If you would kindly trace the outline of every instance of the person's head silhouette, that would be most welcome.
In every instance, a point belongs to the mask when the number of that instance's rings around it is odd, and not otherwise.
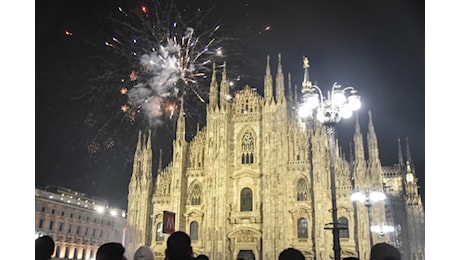
[[[193,251],[191,245],[191,240],[189,236],[189,235],[184,232],[180,231],[176,231],[168,237],[167,243],[167,247],[165,253],[167,257],[169,260],[180,259],[185,259],[193,257]]]
[[[391,245],[386,243],[378,243],[373,246],[372,245],[371,251],[370,260],[401,260],[401,255],[398,249]]]
[[[35,240],[35,258],[38,260],[45,260],[50,259],[54,252],[55,243],[52,237],[46,235],[40,237]]]
[[[297,249],[293,248],[288,248],[284,250],[279,254],[278,260],[305,260],[305,256]]]
[[[110,242],[102,245],[98,248],[96,255],[96,260],[126,260],[126,258],[124,255],[125,249],[122,245],[122,244],[114,242]]]

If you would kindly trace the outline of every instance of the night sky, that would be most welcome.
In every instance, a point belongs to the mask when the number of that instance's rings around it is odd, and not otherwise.
[[[276,73],[277,56],[280,52],[285,78],[291,72],[292,83],[300,88],[303,77],[302,56],[308,56],[310,61],[310,80],[316,83],[324,92],[330,89],[334,82],[357,89],[363,103],[359,116],[362,132],[367,133],[368,110],[371,110],[380,150],[380,158],[384,167],[398,163],[398,137],[404,150],[408,137],[412,158],[424,201],[425,171],[425,7],[423,1],[373,1],[361,0],[339,1],[297,1],[175,1],[179,10],[185,10],[180,17],[198,31],[221,25],[215,36],[222,40],[217,44],[223,48],[224,56],[216,57],[217,65],[226,60],[229,76],[236,81],[232,91],[236,91],[247,84],[262,91],[267,55],[270,55],[272,75]],[[126,208],[128,188],[138,131],[149,126],[147,120],[130,121],[120,108],[126,101],[126,96],[120,93],[120,79],[127,78],[133,64],[128,62],[129,53],[120,48],[108,47],[105,42],[114,42],[113,37],[130,36],[133,32],[122,29],[116,21],[120,15],[119,6],[127,12],[135,10],[147,19],[154,16],[153,1],[122,1],[120,5],[115,1],[103,0],[99,1],[87,0],[80,1],[58,0],[36,2],[35,17],[35,187],[57,185],[80,191],[99,198],[107,199],[112,206]],[[169,162],[174,131],[174,115],[170,120],[167,116],[162,118],[162,123],[152,126],[155,164],[158,168],[159,148],[163,151],[163,167]],[[188,90],[186,96],[187,138],[191,139],[199,123],[202,127],[205,104]],[[337,129],[343,151],[348,154],[348,144],[353,136],[355,117],[339,122]],[[210,78],[204,78],[198,93],[206,98]],[[205,18],[195,13],[199,6],[200,14],[209,13]],[[173,12],[170,17],[176,18],[178,14]],[[146,7],[146,13],[142,13],[142,6]]]

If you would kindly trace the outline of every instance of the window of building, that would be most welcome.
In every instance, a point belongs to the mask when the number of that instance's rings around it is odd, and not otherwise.
[[[342,229],[339,229],[339,237],[342,238],[349,238],[349,231],[348,222],[347,218],[343,217],[340,217],[338,220],[339,226]]]
[[[69,259],[69,247],[66,247],[65,250],[65,254],[64,258]]]
[[[190,236],[191,240],[198,240],[198,223],[196,221],[192,221],[190,225]]]
[[[71,213],[70,216],[70,218],[73,218],[73,213]]]
[[[102,238],[103,234],[103,230],[100,230],[100,234],[99,238]]]
[[[83,248],[82,253],[82,257],[81,258],[82,260],[86,260],[86,250],[87,249]]]
[[[58,231],[62,231],[63,230],[63,226],[64,224],[63,223],[59,223],[59,226]]]
[[[88,234],[88,226],[87,228],[86,226],[84,235],[87,236]]]
[[[42,229],[43,227],[43,225],[44,221],[45,220],[41,219],[39,221],[39,227],[37,228]]]
[[[65,212],[63,210],[61,213],[61,216],[64,216],[65,214]]]
[[[58,244],[58,246],[56,246],[55,255],[56,258],[60,258],[60,254],[61,248]]]
[[[71,233],[72,229],[72,225],[70,224],[69,223],[68,233]]]
[[[78,257],[77,248],[74,248],[73,257],[73,259],[78,259]]]
[[[240,211],[252,211],[252,191],[251,189],[246,187],[241,190],[240,197]]]
[[[79,235],[80,233],[80,226],[77,226],[76,234]]]
[[[78,219],[81,220],[81,215],[80,216],[79,214]]]
[[[156,229],[156,241],[164,241],[163,227],[163,223],[161,222],[157,224]]]
[[[246,131],[243,135],[241,142],[241,152],[242,152],[241,156],[241,160],[242,164],[250,164],[254,163],[254,139],[252,135],[249,131]]]
[[[92,237],[96,237],[95,236],[96,229],[93,229],[92,236]]]
[[[190,201],[191,205],[200,205],[201,203],[201,190],[199,185],[197,184],[195,184],[191,190],[190,195]]]
[[[41,212],[45,212],[45,207],[42,207]]]
[[[298,182],[297,183],[296,190],[297,194],[297,201],[302,201],[306,200],[307,192],[307,184],[304,178],[299,178]]]
[[[55,210],[53,208],[51,211],[52,214],[55,214]]]
[[[306,219],[304,218],[300,218],[297,223],[297,237],[300,238],[308,238],[308,223]]]
[[[54,222],[55,221],[50,221],[49,228],[49,230],[53,230]]]
[[[87,215],[86,220],[87,221],[89,221],[89,217]]]

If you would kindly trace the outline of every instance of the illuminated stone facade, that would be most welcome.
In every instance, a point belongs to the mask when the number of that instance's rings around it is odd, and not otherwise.
[[[38,188],[35,189],[35,231],[36,237],[47,235],[51,236],[55,242],[55,248],[53,259],[79,259],[86,260],[95,259],[97,248],[101,245],[108,242],[123,242],[126,224],[126,214],[124,210],[108,207],[107,201],[96,200],[81,193],[69,189],[58,187],[47,187],[42,189]]]
[[[173,159],[165,169],[159,169],[157,174],[153,174],[152,163],[151,134],[140,133],[134,161],[133,172],[129,186],[127,251],[131,253],[141,245],[151,246],[158,259],[163,259],[168,235],[162,233],[163,211],[176,213],[175,229],[187,232],[192,238],[192,244],[195,254],[206,254],[212,259],[276,259],[281,251],[290,246],[301,250],[307,259],[333,259],[333,241],[331,229],[325,229],[332,220],[328,146],[325,127],[315,120],[302,121],[297,117],[298,98],[291,86],[290,76],[287,81],[287,94],[280,56],[274,85],[268,57],[264,85],[263,97],[248,85],[229,100],[229,88],[224,63],[219,89],[215,68],[212,75],[205,128],[199,129],[191,141],[185,139],[185,120],[182,107],[173,144]],[[353,143],[351,147],[352,155],[348,160],[336,141],[335,167],[338,220],[346,228],[340,231],[341,257],[357,256],[361,259],[369,259],[370,245],[369,225],[386,224],[396,227],[395,232],[383,234],[372,233],[372,243],[385,241],[399,247],[404,259],[419,260],[424,258],[424,209],[418,192],[417,181],[407,146],[405,160],[399,146],[399,161],[390,167],[382,166],[379,157],[377,138],[370,111],[366,146],[357,118]],[[351,194],[356,190],[367,191],[374,190],[386,192],[387,201],[374,204],[369,213],[364,205],[351,201]]]

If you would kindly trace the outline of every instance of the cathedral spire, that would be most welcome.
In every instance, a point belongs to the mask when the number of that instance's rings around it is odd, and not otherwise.
[[[369,160],[376,163],[380,161],[379,157],[378,146],[377,138],[374,127],[372,118],[372,114],[370,110],[368,111],[369,117],[368,131],[367,138],[368,146]]]
[[[291,75],[289,71],[288,76],[288,100],[291,102],[293,102],[293,94],[292,90]]]
[[[294,103],[297,104],[298,100],[297,94],[298,90],[297,85],[296,83],[294,86],[294,98],[293,96],[294,100]]]
[[[273,99],[273,81],[272,76],[270,70],[270,63],[269,65],[270,60],[270,56],[268,54],[267,56],[267,60],[266,73],[264,79],[264,92],[265,102],[271,103]]]
[[[276,77],[276,100],[280,103],[284,103],[285,97],[284,90],[285,92],[284,79],[284,75],[282,69],[281,57],[281,53],[279,53],[278,56],[278,69]]]
[[[360,128],[359,120],[358,117],[358,113],[356,113],[355,132],[354,136],[355,152],[355,157],[357,161],[365,161],[364,153],[364,149],[363,138]]]
[[[151,137],[151,131],[149,128],[148,133],[146,140],[147,140],[144,148],[143,149],[143,162],[142,177],[146,180],[151,180],[152,178],[152,156]]]
[[[151,129],[148,130],[147,145],[147,149],[150,150],[151,150]]]
[[[218,89],[216,77],[215,63],[213,63],[213,69],[211,81],[210,86],[210,91],[209,96],[210,94],[209,101],[209,106],[211,109],[215,109],[217,105],[217,94],[218,96],[217,87]]]
[[[409,145],[409,141],[407,137],[406,138],[406,157],[407,161],[408,161],[412,163],[411,155]]]
[[[161,173],[162,169],[162,150],[160,147],[159,154],[158,168],[157,172],[158,174],[157,176]]]
[[[400,138],[398,138],[398,161],[400,165],[403,165],[404,162],[403,157],[401,146]]]
[[[229,83],[227,79],[226,67],[226,63],[225,61],[223,65],[222,80],[220,86],[220,96],[219,94],[220,102],[220,106],[221,108],[225,108],[227,105],[227,97],[229,94]]]
[[[306,56],[304,56],[303,61],[304,75],[304,79],[302,83],[302,88],[311,87],[311,82],[309,78],[309,72],[308,70],[310,66],[309,63],[308,57]],[[303,89],[302,90],[303,92]]]
[[[140,130],[139,129],[138,140],[136,149],[136,153],[139,151],[141,151],[142,141],[141,143],[142,137],[141,139],[142,135],[142,134]]]
[[[176,138],[178,140],[185,140],[185,122],[184,103],[184,99],[183,97],[181,98],[180,111],[178,117],[177,123]]]

